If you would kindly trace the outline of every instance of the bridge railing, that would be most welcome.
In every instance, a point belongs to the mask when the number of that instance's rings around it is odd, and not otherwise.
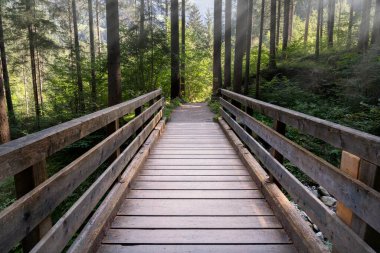
[[[163,114],[162,110],[164,103],[160,89],[125,102],[21,138],[0,146],[0,182],[14,175],[16,190],[19,198],[12,204],[0,213],[0,251],[7,252],[18,243],[22,241],[24,252],[32,250],[32,252],[57,252],[63,249],[67,243],[81,226],[125,168],[160,120]],[[47,178],[46,167],[46,158],[79,140],[98,130],[107,126],[114,131],[102,141],[49,178]],[[87,190],[53,226],[49,217],[56,207],[69,197],[82,183],[106,161],[111,163]],[[119,128],[119,121],[123,116],[134,113],[134,118]]]
[[[222,90],[220,100],[222,117],[251,151],[266,168],[268,172],[275,180],[307,214],[333,244],[334,250],[341,252],[375,252],[365,241],[377,244],[376,239],[368,240],[372,236],[378,237],[380,230],[380,193],[377,188],[379,183],[380,147],[380,138],[372,135],[317,118],[257,100],[226,90]],[[343,151],[340,169],[285,137],[285,130],[287,125],[297,129],[300,133],[307,134],[324,141]],[[323,187],[338,200],[337,213],[329,209],[282,165],[283,157],[293,164],[314,181]],[[273,128],[269,127],[256,119],[252,115],[253,111],[267,116],[273,119],[274,123]],[[259,141],[262,140],[272,147],[268,151]]]

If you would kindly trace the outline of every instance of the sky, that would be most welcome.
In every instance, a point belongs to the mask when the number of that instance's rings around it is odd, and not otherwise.
[[[212,0],[190,0],[197,5],[203,17],[206,13],[208,8],[209,10],[210,8],[211,13],[213,11],[213,7],[214,1]]]

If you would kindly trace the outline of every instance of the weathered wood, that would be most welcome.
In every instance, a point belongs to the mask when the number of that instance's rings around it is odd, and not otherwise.
[[[0,146],[0,180],[13,175],[43,160],[47,157],[56,152],[78,140],[103,127],[123,116],[134,111],[134,109],[146,103],[153,98],[161,95],[161,90],[157,90],[150,93],[120,104],[82,117],[44,130],[34,134],[28,135]]]
[[[278,120],[299,130],[303,133],[309,134],[326,142],[338,148],[345,150],[358,156],[375,164],[380,165],[380,137],[376,136],[343,126],[324,120],[298,112],[267,103],[226,90],[222,90],[223,95],[237,101],[245,106],[250,107],[257,111],[274,119]]]
[[[204,243],[211,244],[253,244],[257,243],[264,244],[290,244],[291,242],[283,229],[245,229],[241,230],[237,229],[231,230],[226,229],[222,230],[214,230],[210,229],[206,230],[158,230],[160,229],[152,230],[142,230],[120,229],[110,229],[102,242],[108,244],[155,244],[200,244]],[[128,236],[123,236],[128,233]]]
[[[233,216],[248,215],[273,215],[272,211],[269,207],[265,200],[259,199],[184,199],[132,199],[125,202],[120,208],[118,215],[184,215],[182,214],[191,215],[210,215],[214,216],[219,215],[229,215]]]
[[[300,206],[318,226],[331,241],[344,252],[374,252],[366,243],[345,224],[336,216],[337,215],[325,206],[282,165],[275,159],[271,156],[269,152],[262,147],[258,142],[245,132],[243,128],[232,119],[223,109],[221,112],[222,116],[239,137],[259,159],[281,185],[290,195],[295,203],[299,204]]]
[[[162,169],[169,170],[219,170],[223,169],[234,170],[241,170],[245,168],[243,165],[233,165],[223,166],[225,165],[213,166],[209,165],[209,166],[204,165],[200,166],[194,166],[188,165],[184,166],[184,165],[179,166],[161,165],[148,165],[150,166],[145,166],[145,169],[152,170],[164,170]]]
[[[316,156],[304,148],[287,139],[262,123],[243,112],[221,98],[221,104],[228,110],[234,114],[239,116],[240,120],[274,148],[280,152],[291,162],[305,173],[312,179],[324,187],[333,195],[342,202],[357,215],[372,226],[375,230],[380,231],[380,220],[378,216],[378,210],[380,210],[380,192],[378,192],[356,179],[350,177],[334,166],[322,159]],[[229,116],[225,112],[222,114]]]
[[[126,192],[130,183],[148,156],[150,150],[159,136],[164,127],[164,123],[161,121],[156,127],[138,153],[133,159],[121,176],[119,182],[115,184],[101,204],[77,237],[67,252],[72,253],[77,253],[94,252],[103,236],[105,231],[111,224],[113,218],[116,214],[118,209],[124,198]]]
[[[258,187],[252,182],[136,182],[132,184],[132,189],[147,190],[192,190],[190,189],[199,190],[216,190],[220,189],[231,190],[254,190]]]
[[[187,148],[201,149],[205,149],[205,148],[209,149],[224,148],[222,149],[229,148],[230,146],[230,145],[226,143],[227,144],[199,144],[193,143],[195,144],[189,143],[191,144],[158,144],[157,143],[156,148],[160,149],[169,148],[178,148],[176,149],[182,148],[189,149]]]
[[[160,139],[159,144],[228,144],[228,142],[224,139],[209,139],[205,138],[201,139],[193,139],[190,138],[186,139]]]
[[[14,176],[16,195],[18,199],[26,194],[40,184],[45,181],[48,177],[46,169],[46,161],[44,160],[18,173]],[[50,216],[45,219],[25,237],[22,241],[22,247],[24,252],[29,252],[47,232],[51,228],[52,222]]]
[[[359,174],[360,162],[360,158],[345,151],[342,152],[340,169],[345,173],[351,177],[357,179]],[[337,207],[336,212],[338,216],[339,217],[349,226],[351,226],[352,218],[353,215],[351,210],[345,206],[342,202],[338,201],[337,203]]]
[[[149,190],[131,190],[128,194],[127,199],[141,199],[145,198],[152,199],[209,199],[231,199],[235,198],[242,199],[254,199],[263,198],[262,194],[257,190],[153,190],[155,191]]]
[[[192,253],[256,253],[270,252],[271,253],[295,253],[297,252],[293,246],[285,244],[277,245],[135,245],[131,246],[123,245],[102,244],[98,251],[100,253],[144,253],[148,252],[161,253],[177,253],[181,252]]]
[[[165,169],[161,170],[153,170],[143,169],[140,174],[140,175],[159,176],[248,176],[249,174],[246,170],[242,169],[243,170],[231,170],[227,169],[223,170],[183,170],[169,170]]]
[[[168,154],[164,155],[160,154],[161,155],[151,154],[150,157],[150,159],[223,159],[234,159],[238,158],[236,154],[221,154],[223,155],[217,154],[178,154]]]
[[[225,159],[221,160],[209,159],[201,159],[203,160],[195,159],[148,159],[146,163],[147,166],[156,165],[166,165],[177,166],[175,165],[183,166],[190,165],[188,166],[208,165],[212,165],[210,166],[217,165],[222,165],[226,166],[233,165],[243,165],[240,159]]]
[[[213,217],[199,216],[195,217],[191,216],[169,216],[158,217],[156,216],[117,216],[112,224],[111,228],[116,229],[270,229],[281,229],[282,226],[275,216],[247,216],[225,217]]]
[[[206,175],[198,176],[145,176],[141,175],[135,179],[137,180],[135,181],[141,181],[156,182],[154,181],[163,182],[235,182],[250,181],[253,179],[249,176],[204,176]]]
[[[302,218],[297,210],[279,188],[273,181],[268,181],[269,176],[252,155],[245,147],[244,145],[237,137],[224,120],[220,119],[219,123],[227,136],[244,162],[246,163],[254,180],[266,197],[266,199],[276,215],[284,226],[285,229],[289,234],[299,252],[329,252],[328,248],[324,245],[320,239],[316,237],[314,231],[312,231],[307,223]]]
[[[0,213],[0,243],[4,249],[9,249],[25,236],[28,232],[44,219],[92,173],[121,145],[133,134],[135,130],[143,124],[155,112],[160,109],[163,101],[161,100],[138,117],[134,119],[91,149],[83,155],[25,195]]]
[[[154,118],[119,156],[92,185],[70,209],[58,221],[43,239],[33,248],[32,252],[58,252],[63,250],[69,240],[80,227],[88,216],[92,211],[126,166],[133,157],[157,124],[161,120],[162,114],[158,113]]]

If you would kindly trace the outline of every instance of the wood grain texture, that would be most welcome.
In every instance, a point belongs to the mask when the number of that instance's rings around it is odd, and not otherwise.
[[[98,253],[145,253],[149,252],[160,253],[178,253],[182,252],[191,253],[254,253],[261,253],[265,252],[276,253],[295,253],[297,252],[293,245],[227,245],[132,245],[134,246],[105,244],[100,247]]]
[[[206,230],[195,230],[197,229],[183,230],[179,229],[173,230],[162,230],[158,229],[152,230],[113,229],[110,229],[103,240],[103,244],[182,244],[259,244],[290,244],[291,242],[284,230],[280,229],[247,229],[241,230],[237,229],[231,230],[214,230],[210,229]]]
[[[209,215],[213,216],[218,215],[230,215],[234,216],[241,215],[273,215],[272,211],[269,207],[265,200],[257,199],[230,199],[226,200],[222,199],[129,199],[120,208],[118,215],[197,215]]]
[[[205,175],[197,176],[149,176],[140,175],[140,176],[136,178],[136,181],[160,182],[242,182],[246,181],[248,182],[252,180],[253,179],[249,176],[207,176]]]
[[[343,203],[357,215],[369,224],[380,233],[380,220],[378,216],[378,210],[380,210],[380,193],[357,179],[351,177],[326,161],[297,144],[293,142],[257,120],[248,115],[221,98],[221,103],[225,108],[238,117],[240,122],[248,127],[268,143],[285,157],[293,164],[305,173],[312,179],[324,187],[336,198]]]
[[[145,165],[143,169],[152,170],[184,170],[188,171],[189,170],[241,170],[245,168],[243,165],[219,165],[215,166],[211,165],[206,166],[206,165],[197,166],[185,165],[178,166],[168,165],[148,165],[150,166]]]
[[[219,190],[217,189],[226,190],[254,190],[258,187],[252,182],[134,182],[131,187],[132,189],[149,190]]]
[[[337,215],[325,206],[282,165],[275,159],[271,155],[268,151],[264,148],[251,136],[246,133],[244,129],[223,110],[221,112],[222,116],[239,137],[259,159],[263,164],[282,186],[290,195],[295,203],[299,204],[300,206],[318,226],[323,231],[325,236],[331,240],[341,249],[345,252],[374,252],[367,244],[336,216]]]
[[[41,131],[18,139],[7,143],[0,146],[0,181],[7,177],[11,176],[37,163],[65,147],[82,138],[133,111],[138,107],[161,95],[161,90],[157,90],[147,94],[117,105],[105,109],[82,117]]]
[[[151,159],[149,158],[146,162],[146,166],[157,165],[179,166],[186,166],[186,165],[191,166],[208,165],[206,166],[212,165],[210,166],[219,165],[226,166],[233,165],[231,166],[238,165],[243,165],[240,159],[222,159],[224,160],[216,159]]]
[[[350,128],[298,112],[267,103],[226,90],[222,90],[223,95],[230,98],[263,114],[287,124],[301,131],[302,133],[309,134],[326,142],[338,148],[345,150],[358,156],[375,164],[380,165],[380,137],[376,136]]]
[[[166,199],[212,199],[252,199],[263,198],[261,192],[257,190],[132,190],[128,193],[127,198],[132,199],[136,198]]]
[[[143,169],[140,173],[140,175],[151,176],[205,176],[249,176],[249,175],[248,171],[243,169],[239,170],[219,169],[221,170],[185,170],[165,169],[159,170]]]
[[[270,228],[273,229],[279,229],[283,227],[275,216],[249,216],[223,217],[225,216],[217,217],[207,217],[203,216],[199,217],[189,216],[184,216],[180,217],[176,216],[166,216],[162,217],[150,216],[117,216],[114,221],[111,227],[115,229],[266,229]]]

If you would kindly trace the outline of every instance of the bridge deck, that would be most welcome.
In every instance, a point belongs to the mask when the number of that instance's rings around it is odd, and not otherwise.
[[[99,252],[127,252],[131,253],[144,252],[168,252],[172,253],[185,252],[230,252],[296,252],[287,234],[253,181],[244,165],[223,133],[218,124],[212,122],[212,115],[205,105],[183,106],[173,114],[172,122],[168,123],[165,131],[148,158],[138,177],[133,182],[125,200],[102,242]]]

